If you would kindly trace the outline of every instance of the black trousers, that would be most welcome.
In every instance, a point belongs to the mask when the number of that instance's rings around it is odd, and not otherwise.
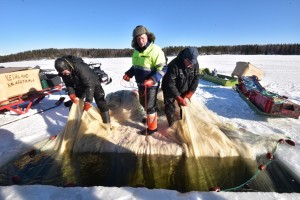
[[[177,99],[173,98],[164,98],[165,110],[165,114],[168,116],[173,116],[175,112],[175,100]]]
[[[97,106],[99,109],[101,113],[105,112],[109,110],[107,104],[107,102],[105,100],[105,93],[101,85],[99,84],[100,85],[96,85],[94,94],[94,98]]]
[[[146,91],[144,86],[138,86],[139,97],[139,101],[140,103],[144,108],[147,112],[147,114],[152,114],[156,112],[157,110],[157,103],[156,105],[157,99],[157,95],[159,86],[152,87],[148,87],[147,86]],[[146,105],[147,103],[147,107],[146,109]]]
[[[167,117],[173,118],[173,117],[175,113],[176,108],[175,101],[177,102],[176,99],[177,98],[172,98],[168,97],[168,93],[164,91],[163,90],[164,100],[165,110],[164,110]],[[182,118],[182,111],[181,106],[177,103],[179,107],[180,109],[180,118]],[[181,95],[184,94],[183,92]]]
[[[99,109],[101,113],[105,112],[109,110],[108,107],[107,102],[105,100],[105,93],[101,85],[102,84],[97,84],[95,87],[94,93],[94,97],[96,104]],[[75,92],[76,96],[80,98],[84,98],[85,96],[85,95],[84,91],[80,90],[75,90]]]

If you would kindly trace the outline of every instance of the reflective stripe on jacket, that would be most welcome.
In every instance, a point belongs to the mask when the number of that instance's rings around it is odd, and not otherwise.
[[[152,78],[155,82],[156,83],[160,81],[164,75],[164,70],[163,70],[166,64],[166,59],[164,53],[161,49],[161,48],[156,45],[152,43],[150,43],[150,45],[142,52],[135,50],[132,56],[132,65],[133,65],[126,73],[129,77],[135,76],[136,81],[138,84],[142,84],[146,79]]]

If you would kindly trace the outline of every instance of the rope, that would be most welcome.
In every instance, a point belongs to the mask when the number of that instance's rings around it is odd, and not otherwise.
[[[268,153],[267,155],[273,155],[267,159],[269,159],[269,160],[266,164],[262,164],[257,168],[259,169],[250,179],[238,186],[226,189],[221,190],[217,187],[215,187],[211,190],[215,190],[216,192],[216,188],[220,190],[217,191],[230,191],[242,188],[243,187],[254,180],[263,170],[265,170],[268,165],[272,163],[274,159],[273,156],[274,155],[275,155],[278,149],[279,144],[284,142],[281,141],[283,140],[279,140],[276,145],[274,150],[272,154]]]
[[[148,123],[147,125],[148,119],[148,112],[146,111],[148,111],[147,107],[148,109],[147,104],[148,104],[147,99],[147,88],[145,85],[144,89],[145,87],[144,92],[144,94],[142,96],[144,95],[145,97],[145,104],[146,118],[145,126],[146,130],[146,138],[145,139],[147,142],[148,144]]]
[[[128,82],[122,79],[120,80],[120,84],[122,87],[136,89],[138,88],[134,87],[134,83],[131,81]]]

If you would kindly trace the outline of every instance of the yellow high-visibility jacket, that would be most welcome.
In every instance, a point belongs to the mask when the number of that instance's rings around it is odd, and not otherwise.
[[[151,78],[153,79],[155,83],[159,82],[162,78],[164,75],[166,71],[166,58],[164,53],[161,49],[161,48],[156,45],[152,43],[150,43],[148,47],[142,52],[135,50],[132,56],[132,67],[124,74],[126,74],[131,77],[135,75],[136,82],[139,84],[143,84],[144,80]]]

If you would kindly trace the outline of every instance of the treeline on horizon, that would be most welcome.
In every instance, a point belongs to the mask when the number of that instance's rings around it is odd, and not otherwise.
[[[72,48],[60,49],[51,48],[47,49],[44,49],[27,51],[3,56],[0,56],[0,63],[9,62],[29,60],[48,59],[54,59],[66,55],[72,55],[80,57],[99,58],[108,58],[127,57],[131,57],[134,49],[94,49]],[[300,55],[300,44],[270,44],[268,45],[246,45],[224,46],[207,46],[197,47],[200,55],[220,55],[224,54],[245,55]],[[166,56],[176,56],[180,51],[187,46],[170,46],[168,47],[162,48]]]

